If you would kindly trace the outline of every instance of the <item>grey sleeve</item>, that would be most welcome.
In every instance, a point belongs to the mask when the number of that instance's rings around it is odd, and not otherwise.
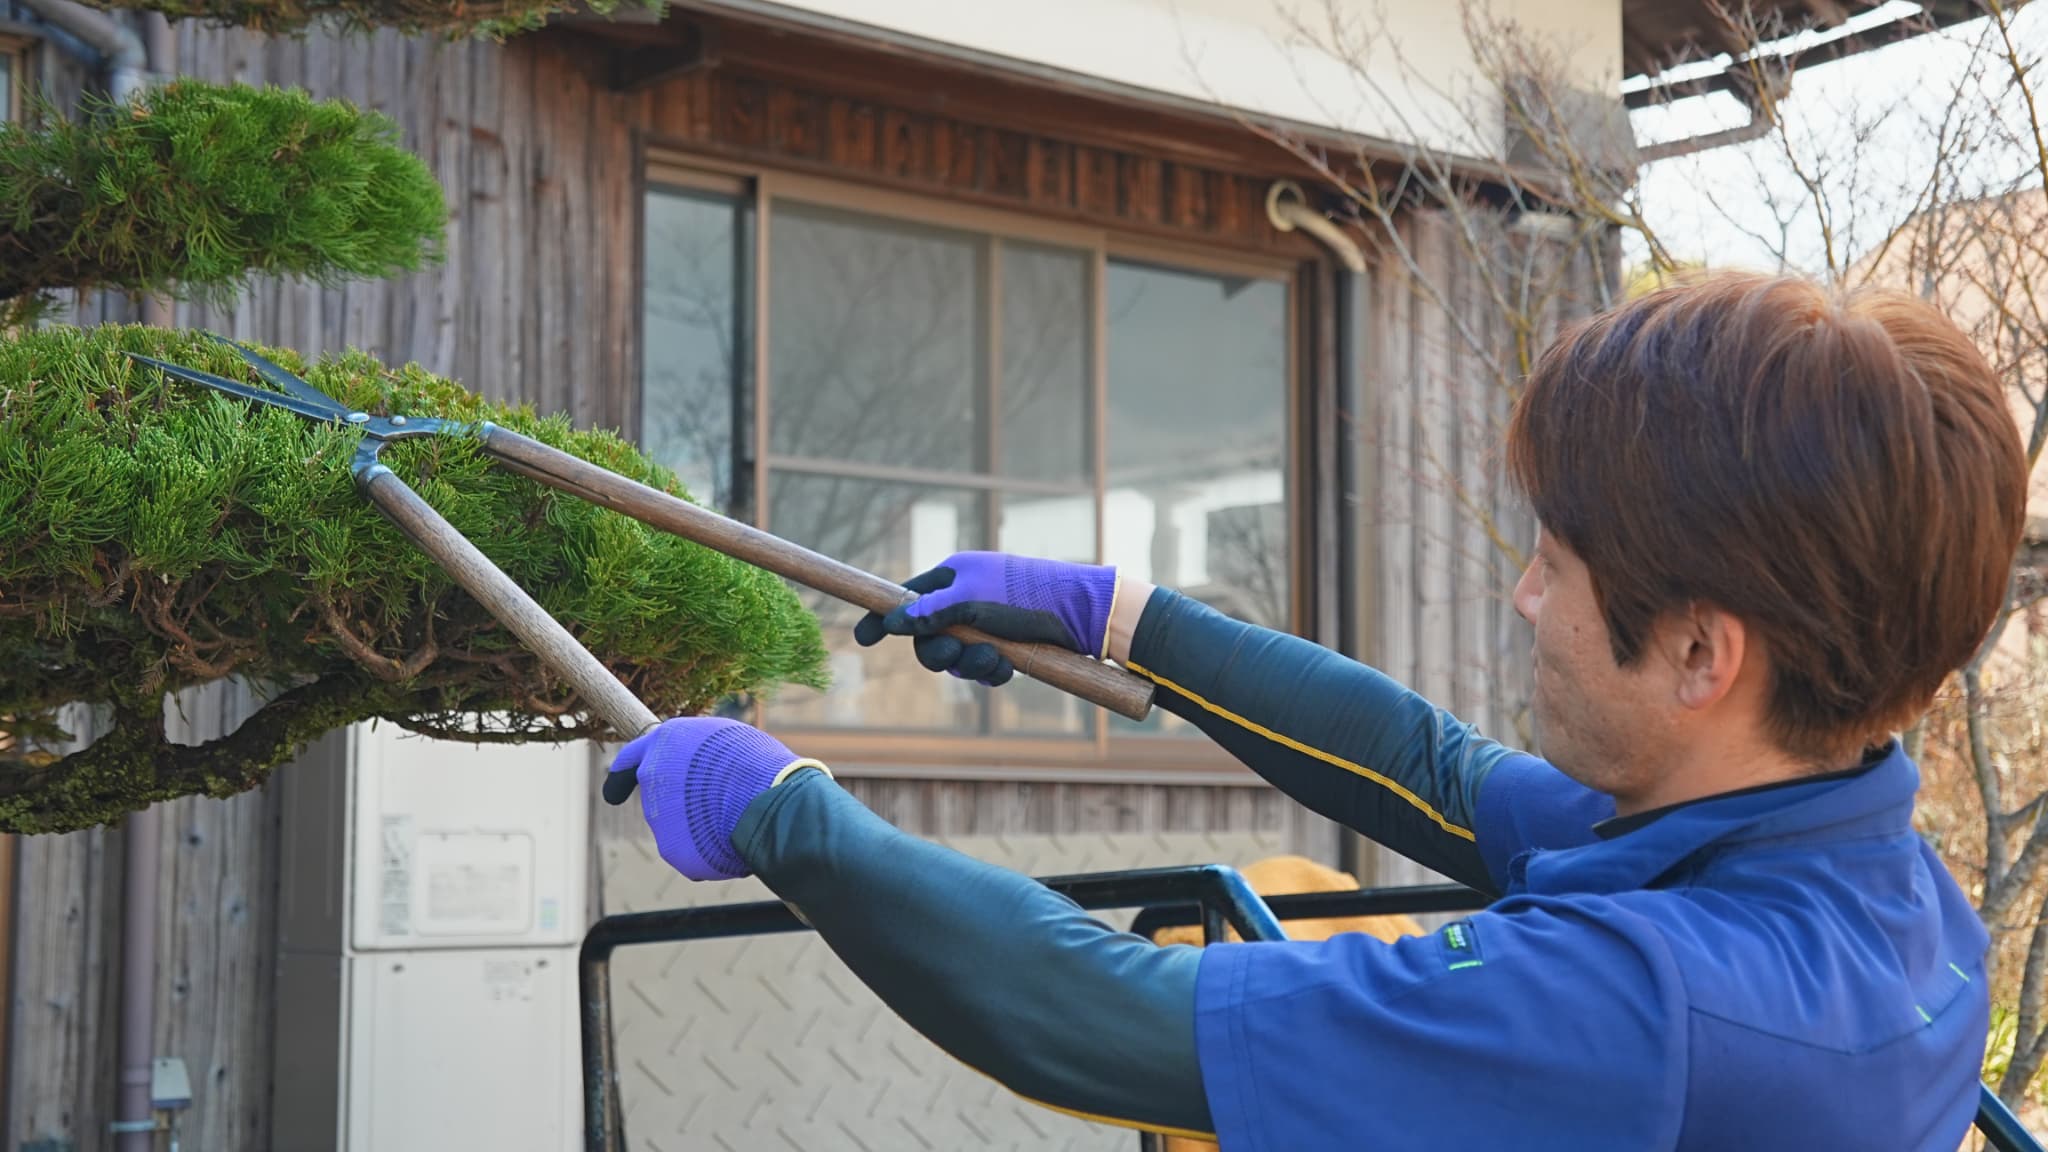
[[[1187,946],[1162,946],[1110,928],[1058,893],[1024,876],[903,833],[871,812],[822,772],[802,771],[753,801],[732,840],[755,874],[804,918],[854,973],[911,1026],[956,1058],[1034,1102],[1131,1127],[1205,1136],[1212,1130],[1195,1044],[1195,986],[1201,951]]]

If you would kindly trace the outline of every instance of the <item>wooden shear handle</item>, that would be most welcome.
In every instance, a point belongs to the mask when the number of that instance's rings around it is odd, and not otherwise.
[[[549,668],[565,677],[614,731],[629,739],[657,726],[659,718],[568,631],[390,469],[377,464],[358,475],[358,485],[365,495],[419,547],[433,557],[452,578],[540,657]],[[606,801],[617,806],[630,796],[637,781],[633,772],[608,773],[603,789]]]
[[[897,584],[622,476],[504,428],[486,423],[477,432],[486,451],[512,471],[779,575],[868,611],[886,613],[916,599],[916,594]],[[1150,681],[1126,670],[1053,645],[1022,643],[997,638],[975,629],[957,626],[948,632],[966,642],[992,644],[1022,673],[1133,720],[1144,720],[1153,704],[1154,688]]]

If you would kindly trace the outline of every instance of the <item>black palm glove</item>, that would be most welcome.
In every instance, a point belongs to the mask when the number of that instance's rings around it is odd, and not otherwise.
[[[1015,667],[990,644],[968,644],[943,633],[954,626],[970,626],[1005,640],[1056,645],[1095,658],[1104,658],[1109,618],[1119,581],[1113,566],[1082,565],[989,552],[961,552],[904,584],[920,598],[887,614],[869,613],[855,625],[855,639],[863,647],[876,645],[887,635],[911,635],[919,662],[927,669],[997,687],[1013,676]]]

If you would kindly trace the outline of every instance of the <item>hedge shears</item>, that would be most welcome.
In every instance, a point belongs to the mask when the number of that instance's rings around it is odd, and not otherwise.
[[[553,671],[567,679],[616,732],[629,739],[655,726],[660,719],[558,622],[378,458],[386,444],[417,437],[456,436],[473,439],[488,456],[511,471],[766,570],[866,610],[885,613],[917,599],[917,594],[897,584],[618,474],[493,423],[371,414],[342,404],[265,357],[210,332],[209,337],[234,348],[271,390],[134,353],[129,356],[174,378],[362,433],[350,467],[357,489],[501,623],[527,644]],[[964,642],[994,644],[1019,672],[1137,721],[1148,715],[1153,699],[1152,683],[1133,673],[1055,646],[1004,641],[971,628],[957,627],[949,631]],[[608,803],[623,804],[637,784],[630,772],[609,773],[603,791]]]

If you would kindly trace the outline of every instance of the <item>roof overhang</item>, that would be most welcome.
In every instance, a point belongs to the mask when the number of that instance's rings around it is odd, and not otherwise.
[[[848,90],[936,103],[987,123],[1040,131],[1050,126],[1078,141],[1122,147],[1278,177],[1313,177],[1315,169],[1274,141],[1280,136],[1340,163],[1348,156],[1379,170],[1397,173],[1415,145],[1273,115],[1245,113],[1222,104],[840,17],[811,6],[767,0],[671,0],[665,18],[624,4],[612,17],[565,17],[554,21],[612,43],[616,87],[642,87],[691,69],[729,64],[794,78],[824,70]],[[1856,0],[1760,0],[1772,28],[1792,34],[1790,39],[1746,46],[1736,44],[1712,17],[1716,0],[1622,0],[1627,103],[1635,107],[1676,96],[1738,88],[1752,59],[1781,59],[1794,69],[1837,59],[1982,16],[1977,0],[1928,0],[1921,4]],[[1502,178],[1501,161],[1442,157],[1449,167],[1483,184]],[[1666,82],[1654,85],[1645,67],[1655,67]],[[1539,190],[1544,180],[1527,172],[1529,190]]]
[[[1775,70],[1798,70],[1841,59],[1951,27],[1986,15],[1978,0],[1750,0],[1748,28],[1732,26],[1718,13],[1731,6],[1715,0],[1623,0],[1623,94],[1630,107],[1641,107],[1667,99],[1743,88],[1754,63],[1767,63]],[[2026,0],[2012,0],[2008,7],[2019,7]]]

